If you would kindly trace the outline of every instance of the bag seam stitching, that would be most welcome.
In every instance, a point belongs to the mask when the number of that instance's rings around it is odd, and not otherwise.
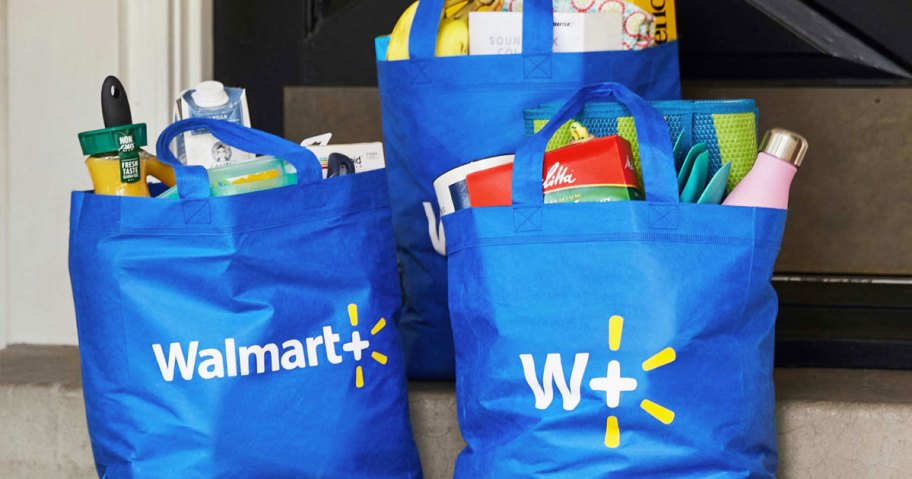
[[[482,246],[499,246],[529,244],[567,243],[640,241],[684,243],[691,244],[709,244],[714,245],[765,248],[773,249],[777,248],[775,242],[755,242],[754,238],[732,237],[718,237],[714,236],[656,233],[603,233],[601,234],[564,235],[537,235],[524,237],[506,236],[482,238],[472,242],[448,244],[448,254],[465,249]]]
[[[330,210],[318,216],[304,216],[294,217],[286,221],[281,221],[258,223],[249,223],[242,226],[236,226],[220,228],[215,227],[195,228],[169,227],[120,227],[118,231],[124,235],[177,236],[218,235],[245,232],[251,232],[313,222],[333,218],[356,216],[389,208],[388,204],[368,209],[351,210],[347,208]]]

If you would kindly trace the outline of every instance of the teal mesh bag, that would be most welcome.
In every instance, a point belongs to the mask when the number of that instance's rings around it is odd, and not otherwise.
[[[650,103],[665,117],[674,142],[683,131],[685,144],[689,147],[698,143],[705,143],[710,154],[710,175],[714,174],[724,163],[732,163],[728,186],[728,192],[743,178],[752,167],[757,155],[757,109],[754,101],[749,99],[738,100],[660,101]],[[642,185],[637,141],[633,118],[627,109],[620,104],[608,102],[590,102],[575,120],[585,126],[592,136],[601,137],[617,134],[631,142],[638,177]],[[524,113],[526,134],[531,135],[539,131],[558,110],[561,105],[557,103],[548,103],[535,108],[527,109]],[[559,128],[548,144],[548,150],[566,146],[571,140],[569,122]]]

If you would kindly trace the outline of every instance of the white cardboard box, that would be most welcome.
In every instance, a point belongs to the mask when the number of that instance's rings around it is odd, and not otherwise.
[[[326,176],[327,161],[331,153],[340,153],[350,158],[353,162],[355,169],[355,173],[370,171],[385,168],[385,162],[383,144],[379,142],[366,143],[315,145],[306,146],[306,148],[312,151],[321,163],[323,170],[323,176]]]
[[[554,52],[579,52],[623,50],[622,35],[623,22],[622,15],[618,12],[578,13],[565,13],[555,12],[554,17]],[[516,54],[522,52],[522,12],[470,12],[469,17],[469,55]]]

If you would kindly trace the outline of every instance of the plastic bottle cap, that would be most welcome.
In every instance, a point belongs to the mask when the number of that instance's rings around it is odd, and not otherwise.
[[[84,155],[95,155],[120,151],[122,145],[131,145],[133,149],[137,149],[147,145],[146,123],[124,125],[108,128],[84,132],[78,134],[79,141]],[[132,137],[132,142],[121,140],[126,137]]]
[[[197,106],[205,108],[211,108],[227,104],[229,101],[229,97],[225,90],[224,86],[221,82],[215,81],[204,81],[197,85],[196,89],[192,92],[192,97]]]
[[[773,128],[766,133],[763,140],[761,150],[763,152],[799,167],[800,167],[808,147],[808,142],[803,136],[788,130],[780,128]]]

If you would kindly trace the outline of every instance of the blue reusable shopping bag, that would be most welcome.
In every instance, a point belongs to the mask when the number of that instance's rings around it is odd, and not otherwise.
[[[395,323],[401,302],[384,171],[376,171],[322,180],[319,162],[311,152],[280,138],[223,121],[195,119],[175,123],[163,132],[156,147],[161,159],[174,166],[181,200],[106,196],[74,191],[71,210],[70,271],[76,308],[87,418],[94,456],[100,478],[226,477],[415,478],[422,475],[408,419],[404,363]],[[280,157],[297,168],[297,185],[227,197],[210,197],[206,169],[179,165],[168,149],[171,140],[180,133],[206,127],[221,141],[243,150]]]
[[[539,133],[519,148],[514,165],[512,206],[464,209],[443,218],[448,237],[449,299],[457,357],[457,403],[461,430],[467,444],[456,463],[456,478],[738,477],[773,477],[776,469],[775,417],[772,375],[774,326],[778,303],[770,279],[787,215],[783,210],[679,203],[669,130],[660,113],[621,84],[607,83],[581,89]],[[588,100],[612,97],[632,111],[640,147],[646,201],[543,204],[542,167],[544,148],[555,131]]]
[[[673,42],[645,50],[574,53],[552,53],[553,23],[551,0],[527,0],[524,5],[522,54],[435,57],[436,36],[444,0],[421,0],[412,24],[409,61],[378,61],[378,77],[393,220],[407,301],[400,324],[411,379],[453,379],[453,343],[447,307],[446,252],[444,231],[438,224],[437,204],[432,187],[433,180],[446,171],[471,161],[513,152],[524,139],[523,109],[565,98],[584,85],[602,81],[619,81],[648,99],[679,99],[680,93],[677,43]]]

